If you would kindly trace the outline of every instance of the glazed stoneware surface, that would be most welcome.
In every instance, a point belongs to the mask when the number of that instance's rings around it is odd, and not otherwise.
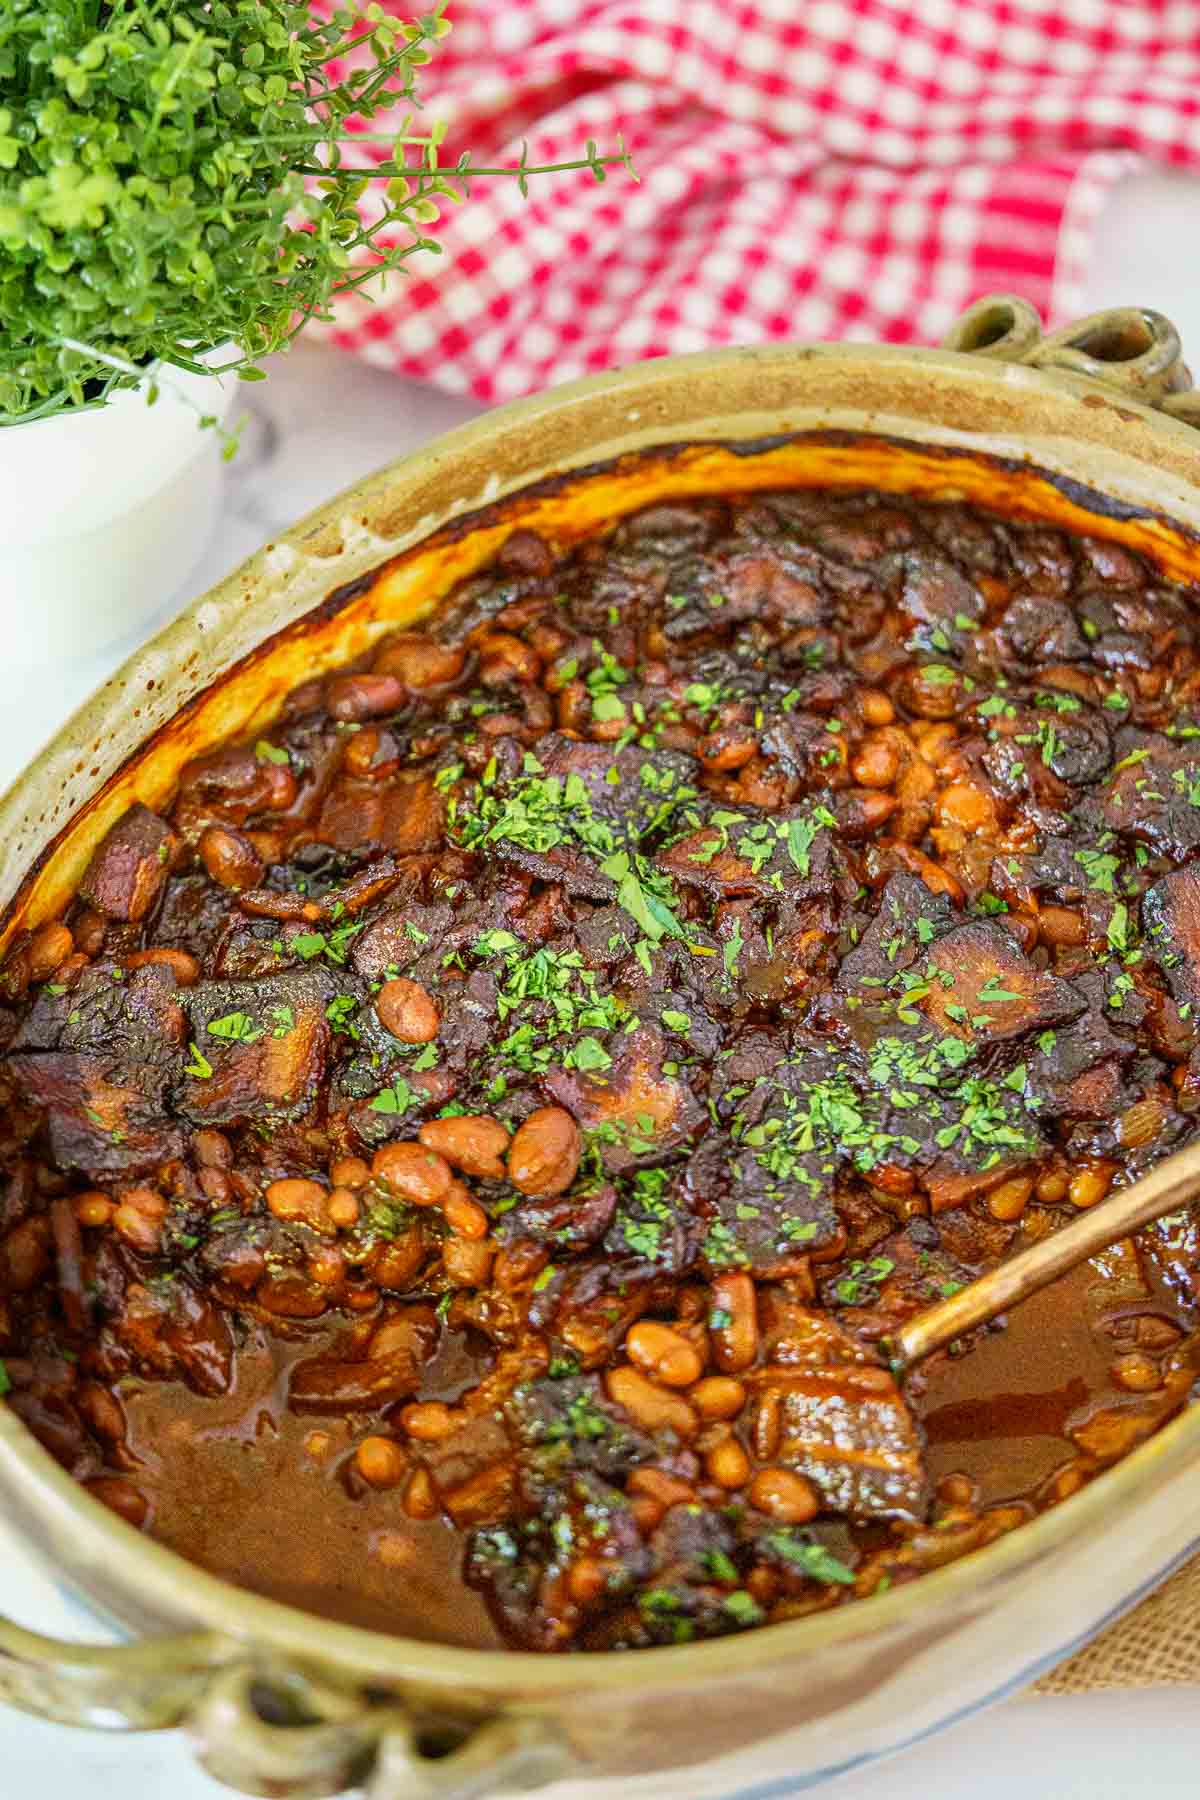
[[[647,367],[493,415],[303,522],[141,652],[48,750],[0,808],[10,929],[53,912],[108,824],[135,796],[153,804],[168,792],[180,760],[229,733],[258,729],[298,677],[354,654],[395,623],[414,617],[487,556],[515,522],[531,522],[561,542],[656,495],[793,482],[859,484],[970,498],[1104,533],[1148,552],[1174,573],[1194,573],[1193,531],[1200,529],[1200,439],[1091,384],[947,355],[838,349],[744,352]],[[142,1540],[87,1499],[6,1419],[0,1421],[0,1481],[20,1530],[43,1547],[69,1579],[133,1627],[216,1632],[178,1657],[133,1654],[122,1670],[37,1668],[0,1670],[10,1694],[66,1711],[120,1705],[154,1673],[150,1705],[189,1707],[206,1687],[208,1665],[237,1666],[250,1639],[277,1673],[282,1661],[311,1675],[354,1739],[353,1686],[370,1679],[421,1713],[485,1720],[506,1709],[550,1719],[575,1756],[628,1774],[726,1755],[800,1725],[794,1771],[811,1777],[904,1741],[1032,1673],[1156,1578],[1191,1547],[1200,1421],[1185,1417],[1074,1502],[987,1552],[858,1610],[735,1641],[642,1656],[559,1660],[448,1651],[330,1626],[234,1592]],[[739,1765],[707,1771],[735,1790]],[[323,605],[331,590],[354,585],[339,606]],[[398,1780],[379,1794],[427,1792]],[[203,691],[235,662],[241,666],[219,688]],[[40,858],[35,877],[18,888],[20,873]],[[209,1737],[225,1715],[208,1709]]]

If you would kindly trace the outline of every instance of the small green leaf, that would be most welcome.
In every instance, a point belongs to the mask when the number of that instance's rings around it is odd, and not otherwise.
[[[207,1026],[207,1032],[217,1038],[234,1042],[253,1043],[264,1034],[262,1029],[255,1026],[254,1022],[246,1013],[238,1011],[223,1016],[210,1022]]]
[[[623,720],[626,716],[625,706],[616,695],[603,693],[593,697],[592,714],[597,721],[604,722]]]
[[[783,1560],[811,1578],[828,1584],[853,1585],[855,1580],[854,1572],[821,1544],[804,1540],[787,1531],[780,1530],[767,1533],[762,1540],[763,1544]]]
[[[389,1115],[404,1116],[417,1101],[418,1095],[403,1077],[397,1077],[391,1086],[377,1094],[370,1102],[370,1110]]]

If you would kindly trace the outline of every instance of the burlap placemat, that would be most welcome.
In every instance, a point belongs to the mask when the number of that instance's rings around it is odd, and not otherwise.
[[[1031,1691],[1052,1696],[1105,1689],[1200,1683],[1200,1557],[1195,1558],[1134,1609],[1036,1683]]]

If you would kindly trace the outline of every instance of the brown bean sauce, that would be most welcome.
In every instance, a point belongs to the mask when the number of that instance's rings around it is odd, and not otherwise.
[[[0,1365],[9,1403],[60,1462],[133,1524],[233,1583],[337,1619],[454,1644],[596,1651],[714,1636],[867,1598],[982,1546],[1077,1491],[1186,1406],[1195,1380],[1200,1223],[1187,1211],[1120,1245],[897,1384],[888,1338],[911,1314],[1060,1225],[1191,1138],[1200,1097],[1200,678],[1194,597],[1121,548],[963,508],[859,494],[783,493],[649,508],[563,558],[525,531],[449,602],[434,631],[393,634],[363,663],[297,689],[268,735],[188,764],[163,815],[135,806],[100,845],[65,916],[15,941],[0,977]]]

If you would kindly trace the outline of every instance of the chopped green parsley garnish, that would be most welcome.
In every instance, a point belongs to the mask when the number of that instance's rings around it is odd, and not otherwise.
[[[287,766],[290,762],[290,755],[286,749],[274,745],[265,739],[260,739],[255,743],[254,752],[257,759],[273,764]]]
[[[250,1016],[243,1012],[238,1011],[213,1020],[207,1026],[207,1032],[217,1038],[234,1042],[253,1043],[264,1034],[262,1028],[256,1026]]]

